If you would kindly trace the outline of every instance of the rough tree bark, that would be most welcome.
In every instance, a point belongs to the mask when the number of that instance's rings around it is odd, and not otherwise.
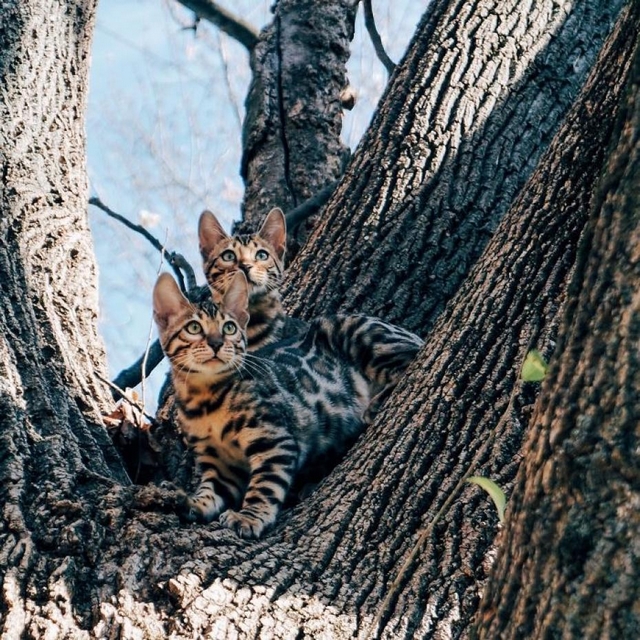
[[[342,112],[340,94],[346,85],[346,64],[353,32],[357,3],[352,0],[335,0],[320,2],[312,0],[281,0],[276,3],[274,21],[263,32],[251,55],[252,81],[246,101],[247,114],[244,122],[242,172],[246,187],[243,205],[243,223],[237,226],[238,231],[258,228],[267,212],[276,205],[286,212],[300,204],[341,175],[345,159],[349,152],[340,139]],[[288,255],[294,256],[313,223],[312,218],[291,234],[288,244]]]
[[[301,254],[291,265],[285,295],[289,311],[306,319],[324,312],[361,311],[382,316],[425,335],[474,264],[500,220],[538,162],[576,96],[618,12],[622,2],[537,0],[531,3],[454,0],[435,0],[430,6],[404,58],[391,79],[380,106],[349,167],[346,176]]]
[[[638,38],[640,3],[634,2],[634,23],[629,26],[635,45],[632,72],[601,186],[580,251],[580,257],[571,288],[571,301],[564,315],[559,343],[534,418],[506,523],[505,536],[482,608],[478,636],[484,638],[640,638],[640,291],[640,42]]]
[[[52,372],[38,356],[48,318],[24,321],[30,306],[48,298],[34,283],[57,291],[49,282],[25,278],[1,296],[3,342],[0,365],[9,375],[3,400],[0,468],[4,518],[0,536],[2,634],[7,637],[257,637],[369,637],[374,615],[380,613],[379,634],[385,637],[461,637],[477,607],[497,524],[492,507],[477,487],[454,493],[469,469],[492,476],[508,489],[515,475],[520,447],[535,389],[517,382],[517,371],[527,349],[534,344],[549,354],[595,177],[599,169],[631,49],[623,21],[574,111],[467,281],[438,322],[412,371],[378,420],[341,465],[310,498],[285,515],[266,539],[247,543],[216,524],[183,526],[172,512],[173,493],[156,487],[131,487],[103,461],[96,410],[82,417],[69,399],[103,397],[99,389],[86,391],[67,370],[76,370],[58,357]],[[36,66],[42,11],[66,34],[58,34],[58,62],[73,56],[73,73],[84,83],[87,34],[93,6],[39,7],[21,2],[12,7],[18,29],[0,31],[3,48],[13,56],[2,60],[2,92],[24,79],[19,97],[3,92],[3,116],[21,117],[13,104],[35,105],[42,90],[56,87],[55,64]],[[45,269],[53,263],[54,248],[42,240],[50,261],[38,264],[39,254],[21,250],[38,226],[20,226],[25,205],[11,209],[12,193],[22,193],[19,175],[5,179],[2,232],[14,254],[0,250],[3,276],[20,264],[29,275],[35,263]],[[56,172],[69,168],[64,155],[55,153],[58,130],[51,125],[29,136],[26,156]],[[95,336],[92,279],[87,277],[89,296],[73,298],[69,318],[86,317],[93,333],[89,341],[81,331],[67,330],[70,363]],[[75,150],[81,149],[82,94],[68,97],[66,116],[76,127]],[[43,389],[57,390],[56,404],[43,413],[31,383],[37,373]],[[67,175],[54,193],[55,181],[39,180],[37,194],[73,198]],[[93,386],[91,368],[102,366],[98,351],[88,367],[77,366]],[[3,175],[8,177],[15,160],[4,144]],[[420,561],[402,572],[414,549],[420,550]],[[32,81],[47,70],[53,74],[44,87]],[[27,311],[12,324],[11,314],[22,305]],[[62,106],[51,103],[44,114],[58,114]],[[68,251],[69,239],[61,237],[60,252]],[[385,256],[371,254],[371,269]],[[67,300],[60,284],[54,300]],[[74,185],[85,185],[84,177],[73,174]],[[68,344],[56,333],[55,349]],[[69,305],[49,311],[63,316]],[[73,220],[86,226],[83,213]],[[18,125],[9,131],[18,138]]]
[[[94,252],[86,218],[86,181],[83,114],[87,85],[87,66],[94,9],[91,3],[76,8],[74,3],[54,8],[38,2],[4,2],[0,27],[0,74],[2,90],[0,103],[2,180],[0,184],[2,243],[0,247],[3,327],[2,340],[4,379],[22,389],[20,402],[41,403],[42,416],[57,422],[56,410],[79,415],[78,409],[86,411],[94,423],[100,423],[99,408],[106,406],[103,386],[95,380],[94,371],[105,374],[103,346],[95,328],[98,307]],[[54,401],[46,396],[48,388],[62,395]],[[44,384],[50,375],[55,385]],[[101,430],[96,430],[92,438],[100,438]]]
[[[2,569],[2,602],[0,610],[3,637],[15,637],[29,625],[31,637],[42,637],[68,614],[73,586],[66,583],[62,573],[79,559],[93,553],[96,523],[102,507],[97,496],[115,483],[129,483],[102,424],[101,413],[111,400],[95,374],[107,375],[103,347],[96,330],[98,304],[94,254],[87,219],[87,183],[84,147],[84,119],[90,39],[95,10],[94,3],[16,1],[3,3],[0,18],[0,239],[0,489],[2,496],[2,517],[0,521],[0,565]],[[94,496],[86,511],[78,505],[88,493]],[[38,595],[47,593],[47,603]],[[71,629],[78,628],[71,617]],[[88,538],[93,546],[83,546]]]

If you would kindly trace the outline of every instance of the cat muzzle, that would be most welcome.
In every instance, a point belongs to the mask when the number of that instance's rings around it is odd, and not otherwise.
[[[214,337],[210,337],[206,339],[208,346],[212,349],[214,356],[218,356],[217,355],[218,350],[222,347],[224,343],[222,338]]]

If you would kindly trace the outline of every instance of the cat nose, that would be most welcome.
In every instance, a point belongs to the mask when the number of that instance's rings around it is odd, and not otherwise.
[[[243,264],[245,263],[240,263],[239,265],[240,269],[244,272],[244,274],[248,276],[249,275],[249,271],[251,267],[251,265]]]
[[[214,353],[223,345],[223,341],[221,337],[219,337],[211,336],[207,338],[207,344],[213,349]]]

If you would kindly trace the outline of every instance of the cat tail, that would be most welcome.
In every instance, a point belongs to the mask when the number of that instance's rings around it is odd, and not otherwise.
[[[331,350],[356,368],[370,383],[373,396],[384,393],[386,397],[402,376],[423,345],[423,340],[413,333],[375,317],[357,314],[353,315],[340,315],[321,317],[312,322],[311,332],[315,334],[315,343]]]

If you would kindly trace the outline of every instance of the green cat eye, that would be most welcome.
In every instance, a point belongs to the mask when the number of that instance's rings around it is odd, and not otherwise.
[[[224,334],[227,335],[232,335],[236,333],[237,329],[236,324],[230,321],[226,321],[223,325],[222,329]]]
[[[185,327],[186,332],[190,334],[195,335],[202,333],[202,327],[199,322],[195,321],[190,321]]]
[[[266,261],[269,257],[269,255],[267,251],[261,249],[257,251],[255,256],[257,260]]]
[[[222,252],[221,256],[220,256],[222,260],[226,262],[230,262],[235,261],[236,257],[235,253],[231,250],[226,250]]]

